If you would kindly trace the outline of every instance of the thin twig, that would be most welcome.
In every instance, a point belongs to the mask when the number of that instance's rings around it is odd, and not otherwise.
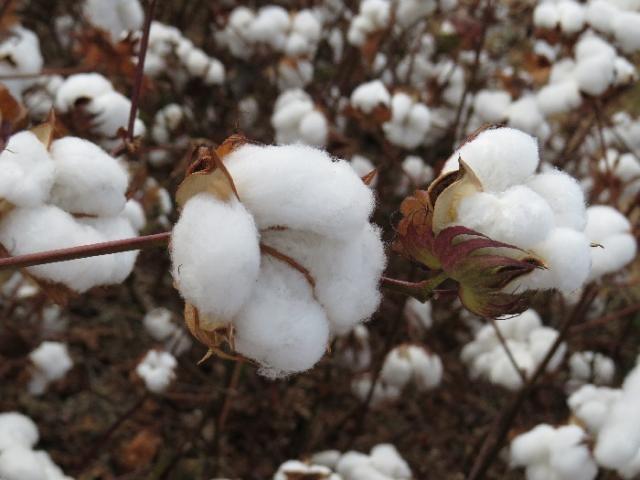
[[[640,303],[638,303],[627,307],[579,325],[573,326],[570,331],[571,334],[580,333],[602,326],[640,311]]]
[[[30,254],[1,258],[0,261],[0,270],[24,268],[32,266],[53,263],[122,252],[158,246],[166,245],[170,238],[172,232],[164,232],[156,234],[100,243],[34,253]]]
[[[519,367],[511,350],[506,341],[495,320],[492,317],[489,321],[495,332],[499,341],[501,344],[507,355],[509,360],[514,368],[517,372],[523,384],[527,382],[526,376],[522,369]]]

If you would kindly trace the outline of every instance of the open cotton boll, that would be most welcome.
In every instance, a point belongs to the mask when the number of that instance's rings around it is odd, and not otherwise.
[[[413,379],[419,392],[432,389],[438,386],[442,380],[443,370],[443,366],[440,357],[435,354],[427,352],[424,348],[410,345],[407,352],[413,369]]]
[[[264,232],[262,239],[265,244],[285,252],[309,270],[315,282],[315,295],[324,308],[330,323],[332,334],[343,334],[352,329],[356,324],[369,318],[377,309],[381,298],[378,283],[386,263],[383,246],[378,228],[367,224],[363,230],[349,239],[334,240],[316,235],[292,231],[278,232]]]
[[[365,374],[353,379],[351,383],[351,391],[356,397],[362,401],[368,400],[368,398],[373,385],[373,390],[371,401],[372,405],[379,405],[388,402],[396,401],[401,395],[401,390],[396,387],[387,384],[380,381],[376,382],[374,387],[373,384],[373,380],[369,374]]]
[[[21,26],[18,25],[8,28],[0,43],[0,56],[3,60],[0,64],[0,75],[9,76],[35,74],[40,72],[44,63],[40,48],[38,36],[33,32]],[[8,78],[2,81],[3,85],[8,88],[13,97],[20,99],[23,92],[37,81],[37,79]]]
[[[391,120],[383,124],[383,129],[389,141],[395,145],[410,149],[418,147],[424,140],[430,128],[430,112],[427,106],[414,100],[406,94],[402,93],[398,93],[393,96],[391,104]]]
[[[54,165],[45,147],[32,132],[24,131],[13,135],[9,139],[4,149],[0,154],[0,168],[3,172],[0,176],[0,199],[4,199],[18,207],[32,207],[44,203],[47,199],[53,184],[54,172]]]
[[[317,233],[334,239],[345,239],[362,231],[374,206],[373,193],[362,181],[346,161],[335,161],[324,151],[301,145],[271,146],[243,145],[225,157],[224,162],[234,181],[243,205],[251,212],[259,229],[280,226]]]
[[[547,125],[534,95],[528,94],[515,101],[508,107],[507,116],[509,126],[529,133],[540,137],[544,139],[548,136],[548,125]]]
[[[16,445],[6,449],[0,452],[0,477],[4,480],[49,480],[44,467],[38,460],[36,453],[32,449]]]
[[[400,346],[393,349],[386,355],[380,376],[381,380],[387,384],[402,390],[409,382],[413,375],[413,367],[409,357],[404,346]]]
[[[34,368],[28,388],[29,392],[33,395],[40,395],[45,392],[49,384],[64,377],[74,364],[69,354],[66,345],[58,342],[45,341],[36,349],[29,354],[29,358]]]
[[[232,321],[235,327],[235,347],[237,352],[260,363],[262,374],[275,378],[310,369],[320,360],[326,350],[329,338],[329,323],[323,310],[313,297],[311,287],[302,274],[287,264],[279,260],[263,257],[258,278],[251,299]]]
[[[403,314],[410,324],[417,326],[419,325],[426,329],[430,329],[433,323],[432,314],[432,307],[430,301],[425,302],[423,303],[413,297],[409,297],[405,303],[403,310]]]
[[[571,228],[578,231],[583,231],[586,225],[587,217],[584,194],[578,182],[571,176],[559,170],[552,170],[534,176],[526,182],[526,186],[542,197],[550,207],[553,212],[555,226]]]
[[[144,12],[141,5],[138,0],[85,0],[83,9],[83,13],[92,24],[110,32],[113,40],[118,40],[124,33],[138,30],[142,28],[144,19]]]
[[[118,92],[111,91],[94,98],[91,102],[86,105],[86,110],[94,116],[92,122],[95,131],[109,139],[116,139],[119,128],[126,128],[128,124],[128,119],[131,108],[131,104],[130,100]],[[140,119],[136,119],[134,126],[134,136],[144,135],[145,129],[144,123]]]
[[[586,384],[577,390],[569,397],[567,402],[573,414],[585,425],[589,432],[597,434],[605,423],[613,405],[621,398],[622,392],[620,389],[615,389],[604,387],[597,387],[591,384]]]
[[[390,17],[390,3],[385,0],[364,0],[360,5],[359,14],[352,19],[347,36],[349,43],[356,46],[363,46],[371,34],[383,29],[388,25]]]
[[[92,99],[109,92],[113,91],[113,87],[110,81],[99,73],[84,73],[82,74],[76,74],[69,77],[62,83],[57,92],[55,101],[56,109],[64,113],[73,108],[76,102],[81,99]]]
[[[352,92],[350,101],[352,106],[360,110],[366,114],[372,113],[375,108],[379,106],[390,107],[391,99],[391,95],[381,80],[374,80],[360,85]]]
[[[612,29],[615,36],[616,40],[625,52],[632,53],[640,49],[640,12],[626,11],[615,14],[612,20]]]
[[[581,91],[593,96],[598,96],[605,92],[614,81],[615,77],[615,57],[606,53],[591,56],[579,61],[576,66],[575,73],[575,79]]]
[[[563,33],[572,34],[579,32],[584,27],[585,21],[585,9],[582,5],[572,0],[566,0],[558,2],[557,6],[560,27]]]
[[[143,320],[144,327],[153,339],[160,341],[164,340],[174,334],[176,327],[172,320],[172,313],[164,307],[158,307],[146,313]]]
[[[554,217],[552,209],[542,197],[526,186],[519,185],[512,187],[498,195],[482,192],[469,195],[460,202],[455,223],[461,224],[486,235],[495,240],[525,248],[529,248],[545,240],[554,226]]]
[[[109,216],[116,215],[122,211],[126,202],[125,195],[128,183],[128,175],[125,169],[112,157],[96,145],[89,141],[74,137],[66,137],[53,142],[50,149],[52,158],[55,164],[55,182],[52,189],[50,202],[74,214],[100,215]]]
[[[504,121],[507,117],[507,110],[511,103],[511,97],[508,92],[499,90],[482,90],[476,94],[473,105],[474,107],[474,111],[483,121],[492,123]]]
[[[558,24],[560,17],[557,4],[550,2],[544,2],[538,4],[534,10],[533,15],[533,22],[536,27],[551,29],[555,28]]]
[[[594,28],[597,30],[608,34],[613,33],[613,18],[619,14],[619,12],[615,5],[606,0],[592,0],[586,5],[585,14],[586,21]]]
[[[125,204],[122,214],[129,222],[133,228],[136,232],[140,232],[144,228],[146,224],[146,216],[142,206],[138,201],[133,199],[129,199]]]
[[[39,433],[36,424],[28,417],[17,412],[0,413],[0,452],[4,451],[12,446],[20,446],[26,448],[31,448],[39,441]]]
[[[196,306],[202,314],[214,317],[228,318],[238,313],[251,294],[260,266],[259,235],[253,218],[239,201],[224,202],[204,192],[190,199],[183,209],[181,215],[172,232],[171,250],[173,270],[173,277],[182,296],[190,303]]]
[[[136,372],[143,380],[147,389],[154,393],[164,393],[175,378],[175,369],[177,365],[177,361],[171,353],[155,350],[150,350],[136,367]]]
[[[561,82],[553,83],[542,88],[537,94],[536,98],[541,112],[547,116],[570,111],[578,107],[582,102],[582,98],[580,94],[578,83],[572,80]]]
[[[380,444],[373,447],[370,453],[370,461],[372,466],[379,472],[395,480],[412,479],[412,474],[411,469],[405,460],[401,456],[395,446],[387,443],[388,444]]]
[[[311,465],[295,460],[288,460],[280,466],[274,475],[273,480],[290,480],[293,478],[313,478],[329,480],[341,480],[336,475],[332,473],[331,469],[320,465]]]
[[[570,373],[571,380],[577,385],[577,382],[588,383],[592,383],[598,385],[606,385],[612,383],[615,372],[615,365],[612,359],[600,353],[591,351],[574,352],[569,359]]]
[[[300,142],[310,145],[322,147],[326,144],[328,136],[328,127],[326,118],[320,111],[316,110],[311,97],[301,90],[288,90],[280,95],[277,100],[271,122],[276,132],[276,141],[280,144],[284,144]]]
[[[491,192],[499,192],[505,190],[510,186],[522,183],[535,172],[539,162],[538,147],[535,138],[521,131],[511,128],[499,128],[482,131],[477,137],[461,146],[448,160],[443,169],[443,173],[459,169],[458,159],[462,158],[465,163],[470,166],[481,182],[485,190]]]
[[[358,176],[362,178],[368,175],[376,169],[375,165],[367,157],[360,155],[354,155],[349,162],[351,166]],[[376,186],[377,182],[377,175],[375,175],[373,179],[369,185],[372,189]]]
[[[585,232],[590,241],[599,245],[591,249],[592,267],[590,278],[595,279],[607,274],[617,272],[633,260],[637,252],[637,242],[631,231],[631,226],[626,217],[612,207],[603,205],[595,205],[587,208],[587,223]]]

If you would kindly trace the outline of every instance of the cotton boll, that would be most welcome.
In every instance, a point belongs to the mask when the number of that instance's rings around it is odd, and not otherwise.
[[[131,104],[130,100],[117,92],[108,92],[96,97],[89,103],[86,106],[87,111],[93,116],[92,123],[96,132],[98,132],[109,140],[115,139],[120,128],[127,128]],[[137,136],[144,133],[144,125],[138,120],[133,133]]]
[[[585,11],[582,5],[572,0],[566,0],[558,3],[557,6],[560,26],[563,33],[570,34],[574,34],[580,31],[584,27],[585,19]]]
[[[63,378],[74,364],[69,355],[66,345],[58,342],[45,341],[36,349],[29,354],[29,358],[35,369],[28,387],[30,393],[34,395],[41,395],[46,389],[49,383]]]
[[[547,116],[570,111],[579,106],[582,102],[582,97],[580,96],[579,87],[575,81],[570,80],[563,82],[553,83],[542,88],[538,93],[536,98],[541,112]]]
[[[413,373],[413,367],[405,347],[396,347],[388,353],[385,358],[380,377],[383,382],[399,389],[403,389],[412,377]]]
[[[621,390],[602,387],[597,387],[591,384],[587,384],[575,391],[568,399],[568,404],[572,412],[586,427],[591,432],[597,434],[605,423],[613,405],[618,401],[622,394]]]
[[[163,352],[155,350],[150,350],[136,367],[136,372],[143,380],[147,389],[154,393],[164,393],[175,378],[175,369],[177,365],[177,361],[173,355],[167,352]]]
[[[543,28],[552,29],[556,27],[560,19],[557,4],[550,2],[543,3],[539,3],[534,10],[533,15],[533,21],[535,26]]]
[[[407,463],[400,455],[396,448],[391,444],[379,444],[372,448],[370,453],[371,465],[381,473],[391,478],[401,480],[412,478],[412,472]]]
[[[619,212],[610,206],[597,205],[587,208],[587,225],[584,231],[590,241],[599,245],[591,249],[592,267],[590,278],[595,279],[607,274],[618,271],[628,264],[635,258],[637,251],[637,243],[631,232],[630,222]]]
[[[5,413],[0,413],[0,452],[4,451],[12,446],[20,446],[26,448],[32,448],[38,442],[39,434],[36,424],[28,417],[17,412],[7,412]]]
[[[225,157],[225,163],[237,187],[242,202],[254,217],[257,225],[261,230],[276,226],[285,226],[291,229],[305,230],[337,239],[344,239],[361,232],[367,223],[374,204],[372,192],[355,173],[346,161],[333,161],[327,153],[310,147],[296,145],[280,146],[266,146],[244,145]]]
[[[66,137],[53,142],[51,146],[51,155],[55,164],[55,181],[51,193],[51,203],[76,214],[100,215],[116,215],[123,210],[126,202],[125,195],[128,183],[128,174],[118,162],[99,147],[89,141],[74,137]]]
[[[626,58],[618,56],[614,62],[614,69],[615,75],[614,84],[618,86],[621,85],[627,85],[635,82],[638,78],[637,72],[635,66],[630,62]]]
[[[501,385],[510,390],[516,390],[522,387],[522,378],[509,358],[504,348],[499,350],[495,350],[491,356],[486,359],[490,361],[490,365],[483,366],[482,369],[489,367],[488,379],[493,383]],[[525,376],[530,375],[535,368],[534,360],[530,352],[516,343],[507,342],[519,371],[525,372]]]
[[[259,235],[252,217],[242,204],[236,201],[224,202],[203,192],[190,199],[185,206],[172,232],[171,250],[173,269],[173,277],[182,296],[189,302],[196,306],[202,314],[222,319],[229,319],[238,312],[249,298],[257,278],[260,262]]]
[[[443,366],[440,357],[434,354],[429,353],[423,348],[415,346],[409,346],[407,351],[413,372],[413,379],[419,391],[423,391],[432,389],[438,386],[442,380]]]
[[[53,185],[54,171],[54,165],[46,149],[33,133],[25,131],[11,136],[5,148],[0,154],[0,168],[3,172],[0,176],[0,197],[19,207],[31,207],[45,202]]]
[[[401,392],[398,388],[385,384],[382,382],[376,382],[373,390],[371,399],[372,405],[378,405],[383,403],[397,400],[400,396]],[[365,401],[369,396],[372,386],[372,380],[370,376],[365,374],[352,380],[351,386],[351,390],[354,395],[362,401]]]
[[[606,54],[599,54],[579,61],[575,70],[575,77],[581,91],[593,96],[598,96],[605,92],[613,82],[615,77],[614,64],[615,57]]]
[[[362,178],[373,172],[376,168],[374,164],[368,158],[361,155],[354,155],[349,162],[352,167],[358,176]],[[377,185],[377,175],[375,175],[373,179],[369,185],[373,188]]]
[[[510,448],[510,453],[512,464],[517,465],[525,465],[543,462],[548,453],[548,446],[555,433],[554,428],[546,424],[540,424],[531,430],[516,437],[512,442]]]
[[[138,30],[142,28],[144,19],[144,12],[138,0],[86,0],[83,9],[83,13],[91,23],[111,33],[112,39],[118,40],[124,32]]]
[[[476,94],[474,101],[474,111],[483,121],[492,123],[499,122],[506,120],[508,107],[511,103],[511,97],[508,92],[499,90],[482,90]]]
[[[40,49],[40,45],[38,37],[35,33],[21,26],[17,25],[6,29],[6,33],[0,43],[0,56],[3,60],[0,64],[0,75],[11,77],[12,76],[26,74],[36,74],[40,72],[44,63]],[[29,87],[37,80],[34,79],[8,78],[2,81],[3,85],[6,86],[13,97],[20,99],[23,93]]]
[[[76,74],[67,78],[58,90],[55,101],[56,109],[64,113],[73,108],[76,102],[81,99],[92,99],[102,95],[114,91],[110,81],[100,74],[94,73],[87,73],[85,74]]]
[[[536,97],[532,95],[525,95],[511,104],[508,109],[507,113],[508,123],[509,126],[544,138],[544,118],[538,107]]]
[[[43,465],[39,462],[35,452],[29,448],[21,446],[13,446],[0,452],[0,477],[4,480],[49,480]]]
[[[620,12],[613,17],[612,24],[612,29],[615,36],[616,40],[621,46],[624,51],[628,53],[632,53],[640,49],[640,12],[625,11],[627,12]]]
[[[141,231],[146,225],[146,216],[141,204],[137,201],[133,199],[128,199],[123,210],[122,215],[127,218],[134,230],[137,232]]]
[[[336,472],[345,478],[351,478],[355,469],[364,466],[371,466],[371,460],[368,455],[354,451],[348,451],[341,457],[336,466]]]
[[[391,101],[391,96],[383,83],[379,80],[375,80],[370,82],[362,84],[354,90],[351,96],[351,102],[352,106],[359,109],[366,114],[370,114],[378,106],[389,106]]]
[[[555,225],[559,227],[565,227],[574,229],[578,231],[583,231],[586,225],[587,217],[585,205],[584,193],[576,180],[568,174],[558,170],[553,170],[533,176],[525,185],[538,194],[546,201],[553,211]]]
[[[423,142],[430,127],[430,111],[424,104],[416,102],[407,95],[403,93],[398,93],[393,96],[391,107],[391,112],[392,116],[390,121],[383,124],[383,129],[390,142],[396,145],[409,149],[415,148]]]
[[[313,297],[311,288],[302,274],[280,260],[263,257],[258,278],[251,298],[234,319],[236,351],[260,363],[262,372],[265,376],[278,377],[311,369],[320,359],[326,350],[329,338],[329,326],[325,313]]]
[[[429,301],[423,303],[411,296],[405,303],[403,311],[403,314],[410,323],[414,325],[420,325],[426,329],[430,329],[433,323],[432,316],[432,307]]]
[[[318,146],[326,146],[328,135],[328,127],[326,118],[322,113],[316,110],[316,111],[311,112],[303,118],[300,124],[300,133],[309,145]]]
[[[613,19],[618,13],[617,7],[606,0],[594,0],[587,3],[585,13],[587,22],[594,28],[608,34],[613,33]]]
[[[165,308],[160,307],[149,311],[145,315],[143,321],[144,327],[151,336],[153,338],[158,341],[162,341],[169,337],[175,333],[176,327],[172,320],[172,313]]]
[[[458,159],[461,158],[477,175],[486,191],[497,192],[505,190],[510,186],[524,182],[528,177],[534,173],[539,163],[538,148],[535,138],[521,131],[511,128],[500,128],[482,131],[477,137],[461,146],[449,159],[445,165],[443,173],[458,170]]]
[[[599,385],[606,385],[612,382],[615,372],[615,365],[612,359],[599,353],[590,351],[576,352],[571,355],[569,362],[571,379],[585,383],[590,382]]]

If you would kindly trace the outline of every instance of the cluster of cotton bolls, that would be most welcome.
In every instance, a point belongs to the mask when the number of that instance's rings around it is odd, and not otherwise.
[[[3,85],[7,87],[11,93],[15,98],[20,99],[24,91],[36,82],[34,78],[9,78],[12,76],[18,76],[39,73],[43,66],[44,61],[41,52],[39,38],[34,32],[18,25],[11,28],[3,37],[0,43],[0,56],[3,60],[0,64],[0,75],[10,77],[2,81]]]
[[[149,163],[155,167],[159,167],[170,163],[172,159],[170,152],[166,147],[170,144],[173,149],[187,148],[190,143],[190,137],[184,133],[188,123],[192,118],[192,112],[188,107],[175,103],[171,103],[158,110],[154,117],[153,124],[151,130],[151,138],[160,146],[149,153]]]
[[[52,460],[48,453],[42,450],[32,450],[39,440],[39,432],[35,423],[28,417],[17,412],[0,413],[0,479],[9,480],[71,480]]]
[[[177,28],[155,21],[153,21],[150,29],[148,51],[145,62],[145,73],[153,77],[159,77],[165,75],[175,80],[178,85],[183,85],[192,78],[199,79],[206,85],[222,85],[225,80],[225,66],[217,59],[212,57],[196,46]]]
[[[600,159],[598,166],[599,173],[604,176],[611,176],[620,183],[621,190],[619,196],[621,200],[633,200],[633,198],[640,190],[640,161],[632,152],[622,153],[613,148],[609,148],[606,153],[605,157]]]
[[[574,391],[583,385],[588,383],[596,385],[608,385],[612,383],[615,372],[615,363],[611,358],[597,352],[589,351],[581,351],[572,353],[569,359],[570,377],[566,387],[570,391]]]
[[[328,122],[324,114],[315,106],[311,97],[305,91],[298,89],[284,91],[276,101],[271,119],[271,123],[275,131],[275,139],[278,144],[284,144],[301,143],[313,146],[323,147],[327,144],[329,131]]]
[[[439,385],[442,379],[443,369],[442,363],[438,355],[428,351],[424,347],[409,344],[396,347],[389,352],[385,358],[380,377],[381,381],[400,390],[404,389],[408,384],[413,384],[418,391],[425,391],[433,389]]]
[[[422,158],[414,155],[409,155],[402,161],[401,168],[403,175],[397,185],[395,190],[398,195],[408,195],[417,189],[424,188],[433,180],[434,176],[433,167],[426,164]]]
[[[159,307],[151,310],[146,313],[143,319],[143,323],[146,330],[153,339],[163,343],[165,350],[179,356],[190,348],[192,343],[190,338],[183,329],[174,322],[172,313],[167,308]]]
[[[430,112],[427,106],[417,101],[406,93],[400,92],[394,94],[391,100],[391,119],[382,126],[388,140],[395,145],[408,149],[412,149],[417,147],[422,144],[425,140],[430,128]]]
[[[28,387],[29,392],[33,395],[40,395],[44,393],[51,382],[62,379],[73,366],[73,362],[70,356],[66,345],[60,342],[46,341],[28,355],[32,365],[30,381]]]
[[[333,159],[325,152],[306,146],[262,146],[246,144],[238,147],[222,159],[237,189],[238,197],[204,192],[192,196],[183,207],[180,218],[173,231],[171,248],[174,281],[182,296],[198,310],[200,329],[214,331],[222,325],[233,326],[235,351],[260,363],[263,374],[275,377],[309,369],[323,356],[331,336],[345,333],[370,316],[377,308],[380,298],[378,283],[385,264],[385,258],[379,230],[368,221],[374,205],[373,194],[347,162]]]
[[[555,427],[545,424],[540,424],[531,430],[516,437],[511,443],[509,454],[512,467],[524,467],[527,480],[570,480],[574,479],[591,480],[596,479],[598,468],[591,456],[587,441],[588,437],[584,430],[576,425],[570,425]]]
[[[454,171],[460,168],[459,160],[465,163],[475,178],[473,188],[462,195],[443,222],[447,225],[462,225],[484,234],[495,240],[519,247],[536,255],[545,265],[546,269],[538,269],[518,279],[507,287],[514,291],[545,289],[554,289],[568,293],[579,289],[589,277],[591,263],[591,249],[589,240],[584,232],[587,218],[584,195],[576,179],[559,170],[553,170],[542,173],[535,173],[540,161],[536,139],[518,130],[510,128],[497,128],[484,131],[455,151],[444,166],[443,173]]]
[[[308,462],[302,462],[295,460],[290,460],[282,464],[274,476],[272,480],[293,480],[299,478],[320,478],[324,480],[409,480],[413,478],[410,467],[393,445],[388,443],[374,446],[368,455],[357,451],[350,451],[343,453],[337,450],[326,450],[312,455]]]
[[[97,73],[84,73],[70,76],[59,86],[55,99],[55,108],[58,113],[71,115],[80,114],[83,125],[87,120],[89,124],[88,130],[104,148],[113,149],[121,144],[121,140],[118,136],[119,129],[127,129],[131,107],[131,101],[126,97],[114,89],[110,81],[105,77]],[[142,119],[136,118],[134,126],[134,136],[144,136],[146,129]]]
[[[64,137],[46,145],[32,132],[24,131],[11,136],[4,151],[0,155],[0,166],[4,174],[0,177],[0,198],[12,207],[0,218],[0,244],[13,256],[133,237],[137,235],[130,215],[138,209],[125,196],[128,183],[128,174],[118,161],[89,141],[73,137]],[[136,257],[136,252],[128,252],[29,267],[28,272],[42,281],[62,284],[81,294],[95,286],[122,282],[132,270]]]
[[[139,0],[84,0],[83,13],[89,22],[98,27],[109,32],[113,40],[117,40],[127,33],[137,31],[142,28],[144,19],[144,12]]]
[[[541,363],[558,337],[557,330],[543,325],[538,314],[532,310],[527,310],[521,314],[509,318],[496,320],[495,326],[499,330],[500,336],[492,325],[485,325],[477,331],[473,340],[462,348],[461,357],[468,368],[471,378],[484,378],[492,383],[500,385],[512,390],[519,389],[522,385],[522,378],[529,378]],[[556,370],[564,358],[566,347],[564,343],[556,352],[547,366],[547,372]]]
[[[146,387],[149,391],[158,394],[164,393],[169,387],[176,376],[175,369],[177,366],[177,360],[169,351],[149,350],[144,357],[136,367],[136,374],[143,380]]]
[[[391,96],[384,83],[380,80],[374,80],[360,85],[351,93],[350,103],[352,107],[367,115],[371,114],[377,109],[382,108],[386,109],[390,108],[391,102]]]

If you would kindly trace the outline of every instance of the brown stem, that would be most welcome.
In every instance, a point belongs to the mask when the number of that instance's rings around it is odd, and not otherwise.
[[[640,311],[640,302],[639,304],[635,304],[595,319],[579,325],[573,326],[571,329],[571,334],[584,332],[597,327],[602,326],[619,319]]]
[[[0,258],[0,270],[24,268],[37,265],[53,263],[122,252],[158,246],[166,245],[170,238],[172,232],[164,232],[162,233],[94,244],[93,244],[35,253],[4,258]]]
[[[381,279],[381,286],[390,290],[410,296],[415,298],[422,302],[428,301],[433,295],[437,287],[448,278],[445,272],[441,272],[429,279],[419,282],[413,282],[405,281],[383,276]]]
[[[141,41],[137,67],[134,86],[131,99],[131,106],[127,134],[127,141],[133,141],[135,123],[144,75],[144,66],[148,47],[151,24],[155,14],[157,0],[150,0],[146,14],[142,37]]]

